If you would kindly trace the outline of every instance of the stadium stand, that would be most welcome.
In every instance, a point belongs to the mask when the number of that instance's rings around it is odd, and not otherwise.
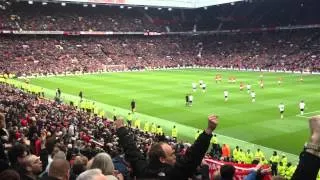
[[[190,66],[194,65],[216,67],[227,67],[251,69],[262,69],[296,71],[319,71],[320,64],[318,59],[320,50],[318,45],[320,35],[317,30],[301,30],[294,32],[255,33],[249,34],[223,35],[191,37],[190,36],[156,37],[149,38],[143,37],[116,37],[60,38],[58,39],[50,37],[14,37],[10,36],[1,38],[0,60],[3,65],[0,72],[8,72],[20,75],[22,74],[31,75],[32,73],[45,74],[51,73],[58,74],[77,71],[92,72],[106,70],[109,65],[124,65],[128,69],[137,69],[185,66]]]
[[[276,0],[266,1],[253,0],[250,2],[238,2],[233,5],[229,4],[223,4],[219,6],[208,7],[207,10],[200,9],[187,9],[182,11],[178,10],[169,11],[164,8],[160,10],[152,8],[146,11],[141,7],[135,7],[131,9],[121,9],[116,6],[98,6],[95,8],[85,8],[80,5],[67,4],[69,5],[62,8],[60,4],[48,3],[45,7],[39,3],[35,3],[29,6],[26,2],[14,3],[1,14],[0,29],[13,30],[41,30],[90,31],[129,31],[133,32],[150,30],[148,31],[166,32],[215,30],[228,29],[251,28],[300,25],[309,24],[319,24],[318,12],[319,2],[314,0],[309,1],[289,0],[283,0],[280,2]]]

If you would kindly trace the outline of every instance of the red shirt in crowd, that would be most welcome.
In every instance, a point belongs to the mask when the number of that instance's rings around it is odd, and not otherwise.
[[[21,119],[21,123],[20,121],[21,126],[26,127],[28,125],[28,121],[25,119]]]
[[[21,138],[21,135],[19,131],[18,131],[15,133],[15,137],[17,140]]]
[[[35,154],[38,156],[40,156],[41,146],[41,140],[39,139],[38,138],[35,142]]]

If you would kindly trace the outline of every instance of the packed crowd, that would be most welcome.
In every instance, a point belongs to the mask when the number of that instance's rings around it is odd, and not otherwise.
[[[92,7],[85,8],[81,6],[70,4],[62,9],[60,4],[48,4],[47,6],[43,6],[40,4],[34,4],[32,7],[24,3],[17,3],[7,10],[1,15],[0,29],[23,30],[61,31],[109,31],[120,32],[118,31],[127,32],[143,32],[149,30],[160,31],[164,31],[164,29],[161,25],[157,25],[157,18],[153,19],[146,12],[135,10],[120,9],[119,7],[102,7],[90,8]]]
[[[209,179],[209,168],[203,158],[211,158],[231,162],[260,164],[252,170],[245,180],[254,180],[263,178],[267,170],[261,169],[261,165],[270,163],[273,176],[279,174],[289,179],[316,179],[320,165],[318,148],[320,141],[320,117],[315,117],[309,122],[312,134],[310,142],[302,153],[298,167],[291,165],[285,157],[279,157],[276,153],[267,161],[262,151],[258,149],[254,155],[248,151],[244,153],[238,146],[233,150],[232,155],[229,146],[224,144],[220,149],[216,136],[211,136],[218,123],[218,118],[214,115],[208,117],[208,126],[203,132],[198,131],[194,144],[178,142],[176,137],[164,135],[159,125],[154,133],[144,128],[144,130],[128,126],[124,122],[121,117],[117,116],[112,120],[106,117],[97,115],[83,109],[77,109],[76,107],[41,98],[39,95],[27,93],[8,84],[0,83],[0,124],[1,128],[0,149],[0,179],[24,180],[51,179],[69,180],[128,179]],[[235,168],[228,164],[221,167],[214,176],[215,179],[232,180],[235,173]],[[211,142],[213,144],[211,153],[206,154]],[[282,179],[278,175],[274,178]]]
[[[86,169],[90,169],[101,168],[103,175],[113,175],[123,179],[129,179],[130,168],[124,160],[122,156],[123,151],[119,146],[113,122],[107,118],[95,116],[85,111],[78,110],[74,107],[62,104],[58,104],[54,101],[44,100],[35,95],[27,94],[22,91],[6,85],[1,84],[0,96],[1,112],[6,115],[1,114],[1,171],[5,170],[8,162],[10,162],[12,168],[20,173],[21,179],[37,179],[32,176],[43,171],[44,180],[50,171],[49,165],[56,159],[65,159],[74,164],[70,174],[70,179],[74,179],[82,172]],[[139,146],[139,150],[145,154],[150,147],[151,143],[161,140],[166,140],[164,136],[158,136],[151,134],[147,134],[133,129],[129,133],[135,136],[135,140]],[[174,141],[167,139],[167,141],[175,145]],[[9,150],[8,155],[4,154],[5,150]],[[31,173],[27,167],[31,165]],[[30,164],[35,162],[37,159],[37,165]],[[35,154],[29,158],[28,154]],[[115,168],[119,171],[114,173]],[[40,159],[36,157],[40,155]],[[64,165],[60,167],[66,168]],[[25,161],[22,162],[23,157]]]
[[[128,69],[136,69],[191,66],[196,65],[200,66],[241,68],[250,69],[262,69],[296,71],[320,71],[320,48],[319,44],[320,38],[319,32],[315,30],[301,30],[294,32],[278,32],[262,34],[258,33],[246,34],[220,35],[193,36],[147,37],[142,36],[102,37],[26,37],[4,36],[0,41],[0,60],[1,64],[0,71],[2,73],[7,72],[16,74],[19,76],[24,74],[29,75],[33,73],[44,74],[52,73],[54,74],[79,71],[84,72],[93,72],[106,70],[115,65],[122,65]]]
[[[110,179],[132,179],[133,176],[141,176],[141,173],[147,173],[146,177],[155,176],[162,171],[166,173],[171,173],[170,176],[180,179],[186,179],[186,177],[192,177],[195,169],[199,165],[205,153],[209,146],[210,139],[210,135],[216,126],[216,121],[215,117],[210,121],[207,130],[209,135],[198,135],[204,139],[192,148],[176,141],[175,139],[166,136],[162,133],[152,133],[144,132],[138,129],[132,128],[127,129],[121,120],[114,121],[105,117],[94,115],[88,111],[76,109],[75,107],[58,103],[54,101],[42,99],[37,95],[33,94],[29,94],[6,84],[0,84],[0,111],[6,115],[0,113],[1,131],[0,150],[1,156],[0,161],[1,165],[0,174],[0,178],[12,177],[7,174],[14,174],[21,179],[49,179],[49,175],[63,180],[76,179],[82,180],[80,173],[90,169],[101,169],[100,174],[106,175]],[[160,144],[154,149],[151,145],[160,142],[166,142],[176,150],[174,152],[171,148],[170,157],[166,162],[175,163],[175,155],[182,159],[180,161],[183,165],[172,169],[158,164],[147,171],[144,162],[148,153],[151,161],[157,164],[158,151]],[[138,164],[133,164],[137,157],[133,157],[140,153]],[[186,168],[192,170],[190,173],[182,173]],[[14,171],[8,172],[9,165]],[[72,166],[69,173],[69,162]],[[128,136],[133,137],[133,139],[126,137]],[[160,167],[163,170],[156,169]],[[206,143],[202,144],[205,139]],[[132,147],[135,143],[137,146]],[[200,150],[201,154],[197,154]],[[182,158],[182,154],[186,156]]]
[[[49,3],[45,6],[35,2],[33,5],[28,5],[27,2],[15,2],[0,13],[0,29],[13,30],[23,30],[76,31],[112,31],[137,32],[150,31],[165,32],[216,30],[229,29],[252,28],[299,25],[306,24],[319,24],[319,12],[317,8],[320,6],[319,1],[315,0],[304,1],[296,0],[288,0],[256,1],[254,0],[249,2],[245,1],[235,3],[234,5],[228,4],[208,7],[206,11],[202,8],[196,9],[174,9],[170,12],[166,7],[160,10],[153,8],[144,11],[143,7],[134,7],[129,9],[126,7],[122,9],[116,6],[98,6],[94,8],[90,7],[85,8],[81,5],[67,4],[64,8],[59,4]]]

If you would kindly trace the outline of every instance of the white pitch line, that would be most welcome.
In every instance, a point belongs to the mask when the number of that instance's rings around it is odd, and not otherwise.
[[[303,113],[306,114],[311,114],[315,113],[320,112],[320,111],[311,111],[313,112]]]
[[[297,117],[306,118],[310,118],[308,116],[296,115]]]
[[[304,116],[307,114],[311,114],[318,113],[319,112],[320,114],[320,111],[311,111],[313,112],[304,113],[304,115],[299,114],[295,116],[305,118],[310,118],[313,116]]]

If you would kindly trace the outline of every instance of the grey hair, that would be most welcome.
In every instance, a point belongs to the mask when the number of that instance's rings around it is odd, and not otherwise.
[[[105,153],[98,153],[93,159],[92,165],[91,165],[90,169],[94,169],[97,168],[101,170],[103,175],[113,175],[114,167],[114,165],[111,158],[109,154]]]
[[[81,173],[76,179],[77,180],[94,180],[95,178],[95,176],[102,175],[102,173],[100,169],[89,169],[91,170],[87,170]],[[106,178],[105,178],[106,180],[108,179]]]
[[[62,151],[57,151],[59,152],[55,153],[53,159],[59,159],[66,160],[66,154]]]

